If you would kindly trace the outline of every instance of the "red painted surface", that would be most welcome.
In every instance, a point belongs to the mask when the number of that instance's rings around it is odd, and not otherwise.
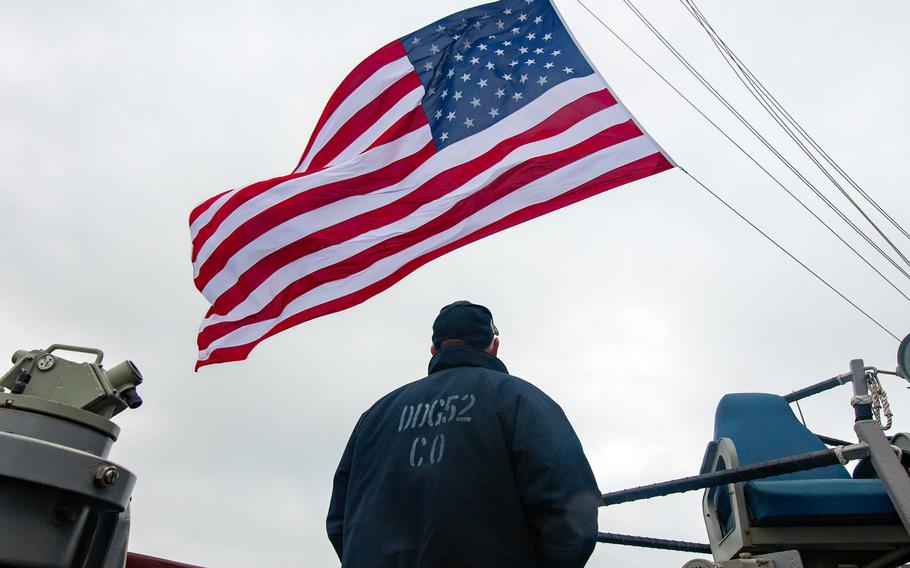
[[[127,557],[126,568],[204,568],[202,567],[153,557],[141,554],[130,552]]]

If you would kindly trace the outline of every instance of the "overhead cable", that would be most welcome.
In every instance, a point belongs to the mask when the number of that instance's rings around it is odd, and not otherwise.
[[[765,87],[762,83],[728,46],[714,29],[694,2],[681,0],[690,12],[708,32],[712,39],[716,39],[723,46],[724,50],[751,81],[758,86],[761,92],[772,101],[774,105],[799,132],[840,175],[844,177],[862,196],[906,238],[910,239],[910,234],[889,214],[849,175],[843,169],[815,140]]]
[[[871,269],[886,282],[899,294],[910,302],[910,297],[899,288],[827,223],[822,219],[764,166],[759,162],[714,121],[709,117],[684,94],[653,66],[616,32],[585,4],[580,0],[576,0],[580,5],[628,50],[656,75],[706,121],[710,124],[724,137],[793,199],[797,201],[800,205]]]
[[[698,71],[661,33],[630,0],[622,0],[652,33],[701,84],[729,111],[776,157],[821,200],[896,269],[910,280],[910,274],[864,232],[788,160]],[[793,197],[792,192],[786,192]],[[899,251],[897,253],[903,258]]]
[[[901,339],[871,315],[856,304],[816,272],[790,252],[764,231],[752,222],[736,209],[689,172],[680,167],[681,170],[706,191],[736,215],[778,248],[836,294],[897,341]]]
[[[902,234],[910,240],[910,234],[889,214],[832,158],[773,95],[732,50],[720,36],[697,6],[693,0],[679,0],[700,25],[712,41],[728,65],[751,94],[811,160],[829,179],[842,194],[876,230],[879,234],[904,261],[908,262],[906,257],[860,206],[833,177],[827,169],[805,145],[807,143],[839,174],[888,221]]]

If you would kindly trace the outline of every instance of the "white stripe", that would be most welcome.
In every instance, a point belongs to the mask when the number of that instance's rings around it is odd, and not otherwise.
[[[334,166],[359,154],[367,148],[402,117],[420,105],[425,91],[421,84],[403,97],[377,120],[364,132],[333,159],[328,165]]]
[[[561,83],[495,125],[457,142],[433,155],[416,170],[397,184],[377,190],[372,194],[393,194],[403,189],[413,190],[433,177],[455,165],[471,161],[487,152],[505,139],[528,130],[568,104],[590,93],[603,89],[606,83],[596,73]],[[239,275],[270,252],[309,233],[300,233],[299,225],[316,222],[310,232],[343,221],[373,208],[368,194],[340,200],[324,207],[304,214],[307,217],[293,219],[268,231],[233,255],[215,279],[228,278],[228,283],[206,285],[203,293],[210,302],[235,282]],[[197,257],[194,274],[220,243],[238,226],[253,216],[259,214],[274,203],[270,201],[264,206],[255,205],[261,199],[269,200],[268,192],[244,204],[242,214],[239,210],[232,213],[230,224],[226,220],[205,244]],[[343,168],[359,168],[363,157],[339,165]],[[292,196],[278,185],[273,190],[281,191],[282,199]],[[314,186],[307,182],[307,188]],[[278,236],[284,232],[287,237]]]
[[[207,224],[226,201],[238,191],[238,188],[227,192],[216,200],[201,214],[194,221],[190,226],[191,239],[195,239],[200,229]]]
[[[348,163],[325,169],[281,183],[241,205],[224,219],[216,230],[199,248],[199,252],[194,263],[194,278],[198,275],[202,265],[226,238],[245,222],[259,215],[272,206],[312,188],[359,176],[380,169],[425,147],[432,137],[429,125],[425,126],[389,143],[376,147],[361,155],[355,163]]]
[[[288,304],[279,316],[240,328],[213,341],[208,348],[200,351],[199,361],[207,360],[215,349],[243,345],[253,342],[286,319],[315,306],[346,296],[389,276],[402,266],[425,254],[472,233],[528,206],[548,201],[609,171],[658,152],[656,144],[645,134],[634,139],[606,148],[541,177],[476,213],[450,229],[422,241],[405,250],[377,261],[362,271],[349,277],[324,284],[300,296]]]
[[[316,135],[312,146],[295,172],[306,171],[313,158],[348,120],[362,108],[402,77],[415,70],[406,55],[383,66],[357,87],[341,102]]]
[[[329,129],[331,134],[318,135],[307,157],[295,173],[305,170],[304,164],[308,165],[315,154],[347,120],[369,101],[365,96],[368,92],[360,90],[372,88],[384,90],[412,69],[406,56],[388,64],[378,70],[343,101],[323,127],[319,134],[326,133]],[[191,238],[195,239],[200,229],[207,224],[224,203],[240,189],[228,192],[213,203],[190,226]],[[369,142],[376,140],[378,135]],[[407,62],[407,69],[403,66]],[[369,143],[362,147],[369,147]]]
[[[627,111],[618,104],[589,116],[557,135],[516,148],[501,160],[451,192],[433,201],[424,204],[408,216],[371,231],[362,234],[348,241],[324,248],[310,255],[297,259],[275,271],[227,315],[212,315],[202,323],[202,328],[223,321],[236,321],[259,311],[289,284],[311,273],[351,257],[384,240],[415,230],[447,212],[461,200],[483,189],[506,171],[533,158],[564,150],[614,125],[628,121],[630,117]],[[291,242],[314,230],[313,223],[323,224],[326,220],[307,218],[301,223],[293,222],[277,236]],[[365,196],[363,210],[372,210],[397,200],[407,190]],[[222,278],[220,273],[210,284],[233,285],[237,272]],[[270,239],[258,246],[266,247],[268,252],[280,249],[285,243]],[[205,294],[220,295],[224,290],[206,287]],[[241,250],[235,258],[239,257],[245,252]]]

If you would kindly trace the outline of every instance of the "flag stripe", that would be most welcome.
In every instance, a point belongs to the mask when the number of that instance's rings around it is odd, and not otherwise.
[[[199,274],[202,265],[230,233],[277,203],[312,188],[342,180],[360,177],[372,172],[379,172],[389,165],[422,149],[431,140],[429,128],[425,127],[407,134],[388,144],[374,148],[362,155],[356,164],[343,164],[335,167],[314,172],[293,174],[264,182],[262,186],[255,184],[230,196],[230,201],[221,208],[204,229],[200,231],[193,243],[195,277]],[[197,287],[203,288],[197,281]]]
[[[596,73],[559,84],[534,101],[493,126],[467,139],[452,145],[432,156],[411,175],[396,186],[381,188],[381,198],[392,199],[394,191],[419,185],[455,164],[463,163],[477,158],[517,132],[522,132],[536,125],[544,118],[553,114],[563,107],[590,93],[605,90],[606,84]],[[279,191],[267,193],[231,214],[229,221],[225,221],[215,234],[204,243],[196,260],[196,275],[200,272],[199,268],[227,236],[245,222],[256,218],[270,207],[302,190],[279,187]],[[297,179],[292,183],[306,189],[320,185],[323,177],[339,175],[338,168],[368,169],[371,164],[362,164],[366,155],[358,159],[357,165],[345,164],[317,172],[313,175]],[[320,211],[319,224],[331,219],[337,222],[347,217],[335,217],[333,211]],[[218,256],[232,256],[238,249],[219,249]],[[337,208],[340,213],[346,213],[347,207]],[[197,282],[197,287],[202,289],[206,286]],[[208,292],[203,293],[213,302]],[[263,236],[269,240],[273,235]],[[346,196],[338,195],[339,200]]]
[[[608,91],[604,90],[582,97],[524,133],[508,138],[476,159],[441,172],[403,196],[387,191],[377,197],[375,206],[364,206],[366,210],[315,232],[312,220],[296,221],[286,231],[293,239],[285,245],[273,235],[263,236],[268,242],[268,256],[251,258],[247,264],[239,264],[244,257],[242,250],[233,254],[227,275],[242,275],[228,290],[221,294],[215,289],[206,290],[212,296],[218,296],[210,313],[227,314],[246,294],[251,294],[272,272],[270,287],[275,287],[274,281],[283,274],[297,274],[312,263],[305,258],[308,251],[325,248],[341,243],[369,230],[382,229],[381,233],[396,234],[413,229],[449,206],[450,196],[443,201],[435,202],[453,190],[461,194],[481,189],[490,179],[526,160],[564,149],[610,125],[622,123],[630,118],[627,112],[615,103]],[[294,207],[289,199],[262,215],[272,217],[279,213],[279,208]],[[309,197],[315,189],[299,197]],[[389,224],[404,219],[406,223]],[[282,220],[291,216],[281,215]]]
[[[212,283],[213,278],[222,273],[235,273],[246,257],[238,253],[242,250],[257,260],[274,248],[277,242],[294,238],[299,232],[301,226],[313,229],[326,223],[327,217],[320,219],[319,208],[337,202],[339,193],[349,198],[394,184],[413,172],[435,150],[431,142],[427,142],[421,150],[381,169],[358,177],[327,184],[299,194],[295,198],[285,200],[250,220],[231,232],[220,246],[231,253],[220,251],[201,267],[197,282],[207,297],[213,298],[213,304],[217,306],[224,287],[221,280]],[[294,218],[296,223],[287,223]]]
[[[408,63],[405,51],[399,40],[394,40],[360,63],[344,80],[331,97],[318,122],[294,173],[299,173],[307,169],[303,164],[314,145],[318,138],[321,144],[348,121],[349,115],[356,112],[372,99],[370,90],[374,88],[385,88],[414,70]],[[195,208],[191,214],[191,236],[195,238],[200,228],[206,223],[207,219],[200,223],[196,222],[199,217],[214,201],[230,192],[224,192],[204,202]],[[214,209],[208,211],[210,217],[216,212],[222,203],[218,203]]]
[[[427,120],[424,112],[422,106],[417,106],[403,116],[374,141],[364,152],[367,152],[378,146],[390,143],[401,137],[427,125]]]
[[[217,212],[224,203],[234,194],[240,190],[236,189],[234,190],[229,190],[218,195],[213,199],[207,200],[195,208],[193,212],[196,214],[196,218],[192,221],[190,228],[191,238],[195,239],[198,233],[209,221]]]
[[[484,228],[528,207],[545,203],[571,190],[586,192],[608,190],[614,176],[622,180],[618,183],[626,183],[630,175],[620,167],[660,153],[655,144],[645,135],[591,154],[568,165],[538,178],[523,187],[521,191],[513,192],[467,218],[449,229],[424,240],[409,248],[373,262],[369,267],[349,277],[325,283],[290,301],[278,317],[248,325],[221,336],[204,347],[200,346],[200,361],[206,361],[214,350],[257,342],[274,333],[274,328],[283,322],[319,304],[341,298],[387,278],[409,263]],[[496,229],[502,229],[546,212],[547,207],[541,207],[537,213]],[[643,175],[657,172],[651,170]]]
[[[212,204],[227,194],[231,192],[231,190],[227,190],[208,199],[201,203],[192,210],[189,217],[189,221],[192,231],[195,224],[196,220],[212,206]]]
[[[604,130],[568,148],[532,159],[520,160],[517,164],[474,192],[453,192],[446,209],[424,224],[419,214],[400,216],[416,227],[402,227],[391,230],[385,228],[378,234],[368,234],[369,226],[354,219],[343,225],[355,235],[362,233],[352,244],[360,251],[352,255],[332,249],[331,236],[326,236],[324,245],[320,242],[312,243],[331,252],[331,257],[342,260],[298,279],[275,295],[267,305],[241,320],[208,325],[204,322],[199,339],[201,348],[217,337],[254,322],[278,316],[289,301],[325,283],[346,278],[362,270],[384,257],[397,253],[447,230],[485,208],[543,176],[547,171],[560,169],[590,154],[641,136],[641,132],[632,121],[628,121]],[[444,191],[450,188],[437,182]],[[382,239],[390,233],[395,237]],[[459,184],[460,191],[465,185]]]
[[[292,179],[298,178],[305,174],[289,174],[266,180],[260,181],[243,188],[224,195],[206,212],[204,225],[199,228],[192,240],[192,262],[197,263],[199,252],[204,252],[204,245],[218,229],[223,221],[234,211],[244,203],[255,197],[268,191],[277,185]],[[202,215],[198,220],[202,221]]]
[[[419,108],[424,92],[423,86],[419,84],[419,79],[414,75],[402,79],[402,81],[411,77],[410,82],[417,82],[416,87],[399,99],[387,110],[380,116],[369,116],[363,119],[355,116],[349,124],[353,123],[357,125],[358,136],[344,147],[336,156],[332,158],[328,165],[336,165],[361,153],[371,146],[375,141],[393,125],[415,108]],[[364,124],[369,124],[368,128],[364,129]],[[320,160],[321,156],[317,156],[315,160]],[[356,132],[352,128],[351,133]]]
[[[246,343],[216,348],[207,352],[205,358],[197,361],[195,369],[211,364],[242,360],[263,340],[301,323],[358,305],[392,286],[425,264],[447,253],[480,239],[615,187],[638,180],[673,167],[661,153],[655,153],[612,171],[570,193],[563,194],[562,198],[527,207],[461,238],[427,253],[408,262],[389,275],[362,288],[301,311],[283,320],[257,339]]]
[[[363,106],[346,121],[326,142],[321,148],[315,151],[308,169],[316,169],[324,167],[340,158],[349,157],[350,146],[355,142],[360,140],[367,130],[373,127],[375,122],[382,118],[388,119],[387,114],[393,109],[397,109],[399,114],[378,132],[382,132],[404,114],[420,104],[423,88],[416,73],[412,71],[400,78]],[[362,144],[361,150],[366,148],[369,144]],[[403,101],[407,108],[401,108]],[[380,135],[376,135],[370,142]]]
[[[199,257],[196,284],[213,303],[217,295],[209,285],[210,281],[227,267],[231,269],[242,261],[236,254],[245,248],[248,254],[255,254],[258,246],[269,246],[269,240],[277,238],[277,234],[293,229],[287,226],[282,229],[282,223],[291,218],[311,214],[298,220],[318,224],[328,221],[328,216],[321,219],[319,214],[312,211],[334,204],[340,200],[382,189],[399,182],[421,165],[434,150],[432,144],[423,133],[416,131],[413,136],[424,145],[415,151],[377,169],[354,177],[329,175],[339,173],[334,170],[325,170],[277,188],[291,191],[274,192],[273,199],[249,203],[255,207],[264,207],[257,214],[242,221],[244,211],[238,209],[238,214],[224,223],[224,231],[219,230],[218,239],[210,239],[204,246],[205,257]],[[288,215],[287,219],[281,217],[282,213]]]
[[[324,128],[329,119],[350,95],[383,68],[406,57],[406,51],[400,41],[396,39],[390,42],[360,62],[345,78],[332,94],[315,127],[307,144],[295,171],[302,171],[306,169],[303,165],[304,160],[311,151],[317,137]],[[401,73],[408,73],[411,69],[403,69]]]
[[[376,70],[369,78],[350,92],[345,97],[333,111],[319,130],[314,136],[312,145],[304,155],[296,171],[300,172],[312,169],[311,161],[342,127],[349,123],[352,118],[363,108],[372,103],[378,93],[382,93],[404,77],[416,73],[403,52],[400,57]]]

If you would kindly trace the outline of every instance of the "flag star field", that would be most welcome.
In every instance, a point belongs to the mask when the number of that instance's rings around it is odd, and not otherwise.
[[[425,89],[422,103],[438,149],[494,124],[532,101],[547,90],[570,78],[589,75],[594,72],[548,1],[522,0],[515,2],[499,2],[468,9],[438,21],[401,39]]]

